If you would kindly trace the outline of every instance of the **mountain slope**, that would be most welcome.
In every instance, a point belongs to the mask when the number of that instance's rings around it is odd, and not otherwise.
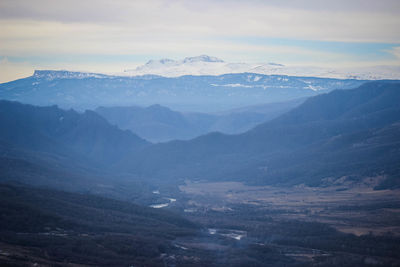
[[[130,107],[99,107],[94,111],[106,119],[112,124],[117,125],[122,129],[128,129],[146,139],[155,142],[166,141],[174,139],[186,139],[199,135],[190,123],[180,112],[173,111],[168,108],[158,105],[153,105],[145,108],[132,106]]]
[[[169,179],[235,179],[249,182],[270,183],[301,183],[318,184],[327,175],[360,175],[376,158],[380,158],[379,164],[369,170],[368,175],[376,175],[383,172],[391,172],[391,176],[397,174],[394,160],[400,158],[399,150],[396,150],[398,139],[383,137],[389,128],[396,133],[397,123],[400,119],[400,83],[374,82],[353,90],[336,91],[309,99],[298,107],[276,119],[261,125],[246,133],[232,136],[214,133],[184,142],[172,142],[153,146],[145,149],[141,156],[132,167],[139,175]],[[342,149],[333,153],[328,145],[334,140],[353,140]],[[356,148],[359,143],[367,145],[369,158],[362,160],[364,149]],[[378,145],[370,142],[371,138],[383,141]],[[382,157],[382,153],[390,155],[388,158]],[[331,158],[330,162],[323,161],[324,158]],[[348,159],[347,163],[337,159]],[[346,166],[346,171],[342,172],[342,166]],[[158,166],[157,170],[149,167]],[[352,135],[359,138],[351,139]]]
[[[280,115],[303,102],[302,98],[283,103],[274,103],[248,107],[239,109],[226,111],[218,114],[194,113],[181,113],[159,105],[153,105],[145,108],[133,106],[129,107],[99,107],[95,111],[110,122],[122,129],[127,129],[152,142],[163,142],[173,140],[185,140],[194,138],[201,135],[216,131],[231,134],[242,133],[265,121],[270,120]]]
[[[122,182],[121,172],[109,172],[110,167],[118,162],[123,158],[136,153],[143,147],[150,144],[129,131],[123,131],[111,125],[104,119],[95,113],[90,111],[79,113],[72,110],[67,111],[60,109],[55,106],[49,107],[38,107],[2,100],[0,104],[0,182],[13,182],[38,186],[43,186],[72,191],[89,192],[97,193],[119,197],[126,197],[125,192],[131,190],[131,193],[140,188],[135,181],[127,182]],[[131,180],[135,179],[131,175]]]
[[[147,142],[128,131],[122,131],[116,127],[111,125],[104,119],[92,111],[87,111],[82,114],[76,112],[72,110],[66,111],[62,110],[55,106],[49,107],[36,107],[8,101],[0,101],[0,124],[3,129],[0,134],[0,141],[10,144],[15,147],[29,150],[60,154],[65,156],[72,155],[89,158],[96,162],[106,162],[111,163],[115,162],[126,153],[134,151],[148,144]]]

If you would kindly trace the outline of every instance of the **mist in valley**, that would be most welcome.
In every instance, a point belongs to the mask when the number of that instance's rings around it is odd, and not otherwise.
[[[400,76],[397,1],[386,0],[381,3],[352,1],[322,4],[318,1],[273,1],[269,3],[237,1],[210,2],[180,1],[97,2],[89,0],[72,4],[61,1],[49,2],[38,0],[0,3],[0,28],[5,30],[0,48],[0,266],[384,266],[400,266]]]

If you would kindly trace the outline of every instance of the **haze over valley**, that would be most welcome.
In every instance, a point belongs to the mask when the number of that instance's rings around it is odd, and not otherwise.
[[[356,0],[331,2],[311,1],[203,1],[102,1],[17,1],[0,2],[0,89],[0,266],[366,266],[400,266],[400,75],[398,2],[387,0],[381,2]]]

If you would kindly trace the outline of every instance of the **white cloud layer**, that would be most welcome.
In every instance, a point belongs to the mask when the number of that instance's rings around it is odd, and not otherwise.
[[[77,0],[63,1],[41,0],[33,1],[11,0],[2,0],[0,4],[0,17],[7,19],[50,21],[54,22],[71,23],[76,26],[88,24],[84,27],[103,26],[106,34],[112,28],[128,35],[153,36],[167,37],[171,38],[194,35],[199,36],[259,36],[341,41],[400,42],[400,22],[398,14],[400,10],[400,0],[382,0],[376,1],[366,0],[328,1],[324,0],[294,1],[166,1],[153,0],[139,1],[116,0],[112,1],[96,0]],[[29,24],[26,29],[30,30]]]

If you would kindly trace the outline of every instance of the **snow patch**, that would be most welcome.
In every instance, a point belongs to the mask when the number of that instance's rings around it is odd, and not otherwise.
[[[380,79],[400,79],[400,66],[381,66],[357,68],[328,68],[308,66],[288,66],[276,63],[246,63],[240,62],[238,63],[226,62],[218,58],[205,55],[194,57],[187,57],[182,60],[163,59],[159,60],[151,60],[144,65],[140,66],[135,69],[127,70],[118,75],[132,76],[153,75],[158,75],[166,77],[177,77],[185,75],[218,75],[234,73],[251,73],[269,75],[279,75],[313,77],[329,78],[373,80]],[[253,76],[253,82],[259,81],[261,76]]]
[[[231,87],[235,88],[236,87],[248,88],[252,88],[255,86],[241,84],[237,83],[235,84],[211,84],[211,85],[216,87],[218,86],[227,87]]]

